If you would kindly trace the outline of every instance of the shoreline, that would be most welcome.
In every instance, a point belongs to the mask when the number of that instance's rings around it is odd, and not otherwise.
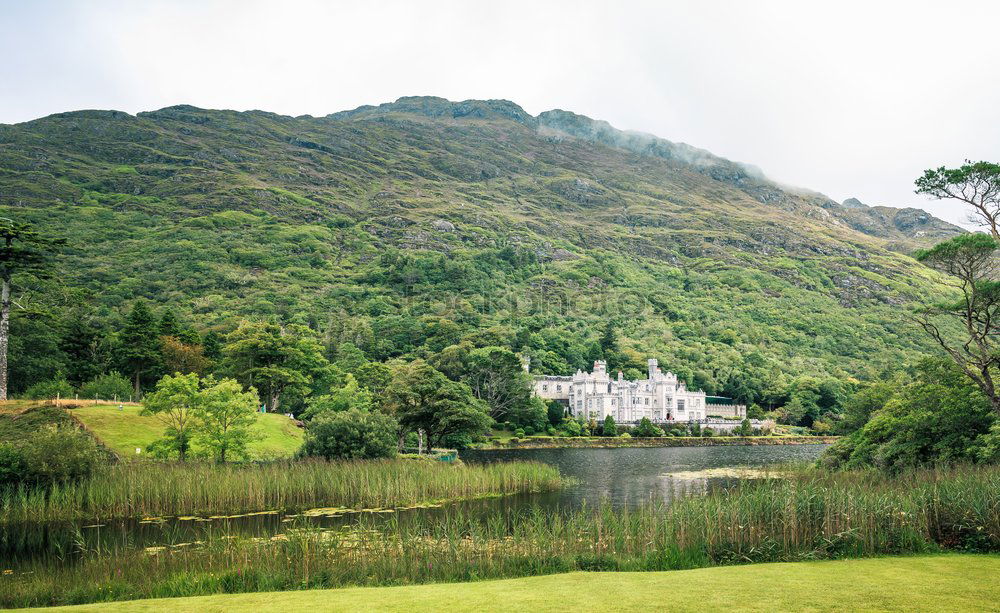
[[[470,448],[477,450],[501,450],[567,448],[642,448],[675,447],[728,446],[804,445],[811,444],[831,444],[839,440],[839,436],[757,436],[743,437],[721,436],[719,437],[653,437],[624,439],[616,437],[533,437],[516,441],[494,442]]]

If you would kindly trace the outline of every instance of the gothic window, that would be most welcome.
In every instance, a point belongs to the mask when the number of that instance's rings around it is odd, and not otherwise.
[[[557,385],[556,387],[556,391],[561,392],[562,390],[562,385]]]
[[[677,404],[677,410],[680,411],[684,411],[685,409],[685,401],[681,399],[678,399]]]
[[[649,405],[650,398],[649,400],[648,396],[645,400],[645,404],[648,405]]]
[[[548,391],[548,385],[542,385],[542,391]]]

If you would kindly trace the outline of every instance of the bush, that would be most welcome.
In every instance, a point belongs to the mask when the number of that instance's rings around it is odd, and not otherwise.
[[[19,448],[10,443],[0,443],[0,486],[20,483],[27,477],[27,466],[23,454]]]
[[[313,420],[307,427],[306,436],[300,455],[305,456],[318,456],[327,459],[364,459],[393,457],[396,452],[398,422],[385,414],[357,409],[349,409],[325,414]]]
[[[621,433],[623,434],[618,435],[618,438],[625,439],[630,439],[633,437],[627,432]]]
[[[583,429],[579,422],[571,418],[567,417],[563,419],[561,426],[562,430],[567,436],[574,437],[581,436]]]
[[[522,438],[526,435],[526,431],[523,429],[518,428],[514,433],[514,436],[518,438]]]
[[[129,380],[116,372],[112,372],[107,374],[99,376],[83,384],[78,391],[81,398],[112,400],[116,398],[120,401],[130,399],[133,392],[133,387]]]
[[[663,430],[653,424],[647,417],[643,417],[640,421],[639,425],[633,430],[632,435],[639,437],[660,437],[664,435]]]
[[[75,427],[67,427],[49,426],[28,436],[24,441],[20,448],[26,470],[25,479],[42,484],[73,480],[90,476],[104,459],[95,441],[89,434]]]
[[[528,425],[523,428],[523,433],[528,436],[533,435],[535,434],[535,430],[532,426]]]
[[[75,393],[74,388],[60,375],[53,379],[36,383],[31,386],[25,391],[24,396],[29,399],[52,399],[58,397],[64,398],[73,397]]]
[[[715,433],[712,428],[708,427],[706,427],[701,430],[701,436],[704,437],[712,437],[716,434]]]

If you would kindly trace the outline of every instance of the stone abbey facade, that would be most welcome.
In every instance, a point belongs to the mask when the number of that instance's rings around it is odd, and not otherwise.
[[[606,361],[596,361],[591,374],[579,370],[573,376],[534,376],[534,394],[540,397],[564,403],[574,417],[602,420],[610,414],[617,423],[637,423],[645,416],[655,423],[683,421],[704,421],[710,417],[746,417],[746,406],[718,401],[727,400],[707,396],[705,392],[688,390],[684,382],[678,380],[674,373],[660,371],[656,359],[649,359],[647,379],[625,380],[621,371],[612,379],[607,372]]]

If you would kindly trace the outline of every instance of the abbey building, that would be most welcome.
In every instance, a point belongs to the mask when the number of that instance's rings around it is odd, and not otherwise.
[[[649,359],[647,379],[625,380],[621,371],[612,379],[607,372],[606,361],[596,361],[591,374],[579,370],[573,376],[534,376],[534,394],[542,398],[559,401],[565,404],[574,417],[602,420],[610,414],[617,423],[635,423],[646,417],[655,423],[678,421],[703,421],[711,417],[746,417],[746,406],[733,404],[727,399],[706,396],[705,392],[689,390],[673,373],[660,371],[656,359]]]

